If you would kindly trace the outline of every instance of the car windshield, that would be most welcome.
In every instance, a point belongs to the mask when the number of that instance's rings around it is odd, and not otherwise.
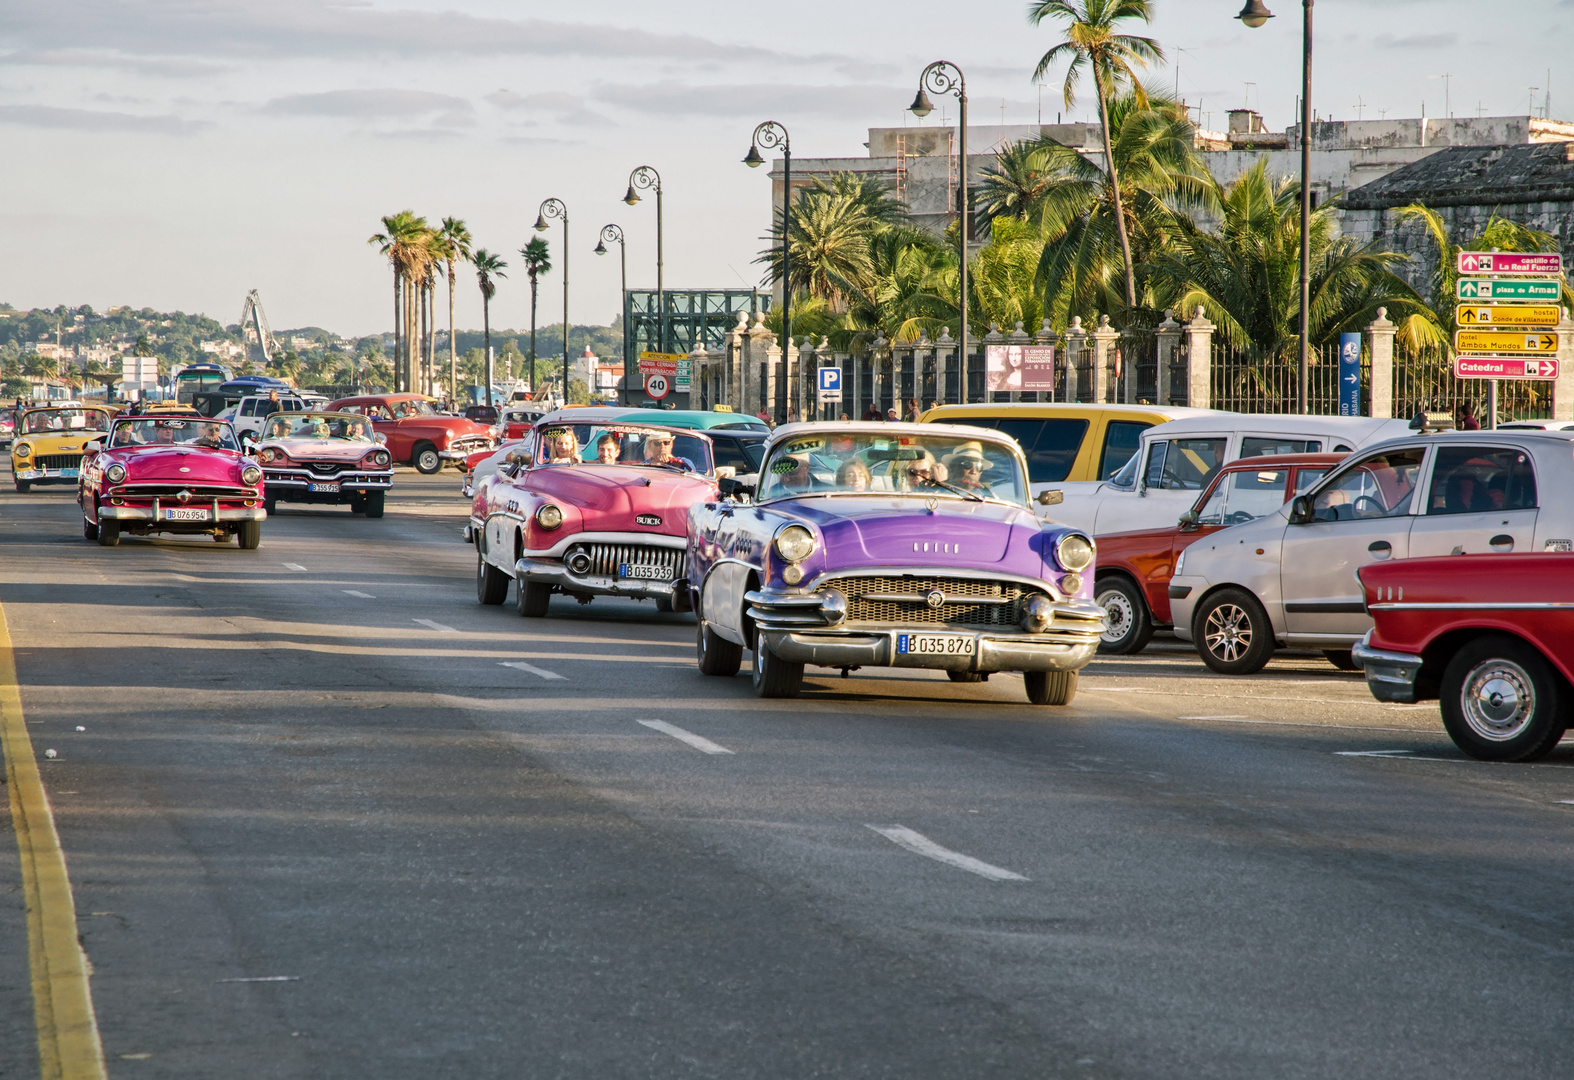
[[[651,467],[710,474],[715,471],[709,440],[690,432],[627,425],[549,424],[538,429],[534,460],[544,467],[594,464]]]
[[[230,426],[220,421],[186,417],[142,417],[115,420],[109,446],[113,448],[180,445],[232,450],[239,449]]]
[[[928,497],[988,498],[1023,504],[1028,486],[1019,459],[1007,446],[993,439],[972,439],[956,435],[898,434],[870,431],[837,431],[828,433],[810,432],[788,438],[773,447],[762,468],[758,497],[761,501],[806,495],[874,493]]]
[[[262,440],[292,438],[337,439],[351,441],[371,441],[369,424],[361,417],[338,413],[283,413],[275,415],[268,420],[262,431]]]
[[[106,415],[96,409],[63,408],[31,411],[23,416],[23,434],[87,431],[99,432],[107,430]]]
[[[430,402],[419,399],[411,399],[392,403],[387,407],[393,419],[403,419],[409,417],[436,415],[436,411]]]

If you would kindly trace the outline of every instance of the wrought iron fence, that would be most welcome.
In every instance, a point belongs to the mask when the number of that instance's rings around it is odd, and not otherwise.
[[[1262,414],[1294,413],[1299,411],[1299,363],[1296,354],[1268,354],[1256,348],[1214,343],[1210,370],[1210,395],[1212,407],[1238,412]],[[1337,345],[1313,346],[1309,355],[1307,412],[1316,415],[1338,415],[1340,394],[1339,350]],[[1369,395],[1370,365],[1369,355],[1363,347],[1361,378],[1361,413],[1365,414]]]
[[[1414,351],[1398,348],[1394,360],[1393,415],[1399,417],[1411,416],[1422,409],[1451,413],[1458,417],[1464,407],[1484,423],[1490,385],[1487,380],[1464,380],[1454,377],[1452,360],[1443,349],[1435,348]],[[1552,382],[1500,381],[1498,385],[1498,421],[1551,418],[1552,413]]]

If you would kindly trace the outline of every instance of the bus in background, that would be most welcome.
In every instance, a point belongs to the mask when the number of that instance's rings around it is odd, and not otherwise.
[[[214,391],[233,378],[232,370],[219,364],[200,363],[185,366],[174,377],[175,400],[180,403],[191,404],[198,393]]]

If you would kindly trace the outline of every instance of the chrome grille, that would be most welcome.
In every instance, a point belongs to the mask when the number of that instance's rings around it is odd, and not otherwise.
[[[33,468],[41,468],[51,470],[80,469],[83,458],[83,454],[71,454],[54,454],[40,455],[33,459]]]
[[[175,498],[180,491],[189,492],[192,501],[219,499],[248,499],[257,497],[256,489],[240,486],[145,484],[130,484],[115,487],[115,493],[129,498],[146,499],[154,498],[165,499]]]
[[[565,565],[579,552],[589,556],[591,564],[583,576],[616,577],[621,563],[661,566],[671,568],[673,581],[685,576],[686,552],[682,549],[633,544],[574,544],[565,554]]]
[[[968,579],[912,576],[853,576],[833,578],[821,583],[817,592],[833,586],[848,597],[847,623],[927,624],[974,627],[1015,626],[1019,624],[1023,603],[1033,593],[1019,584]],[[938,607],[929,607],[926,596],[935,589],[944,594],[945,602]]]

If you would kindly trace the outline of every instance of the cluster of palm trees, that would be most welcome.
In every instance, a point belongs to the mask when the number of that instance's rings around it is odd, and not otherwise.
[[[395,336],[393,379],[396,391],[434,395],[445,383],[449,400],[458,400],[458,359],[455,329],[455,280],[460,262],[473,266],[483,303],[486,365],[485,376],[487,403],[491,404],[493,378],[489,307],[508,264],[497,254],[476,246],[465,221],[447,216],[435,227],[409,209],[381,218],[383,229],[368,239],[390,262],[394,275],[394,314]],[[521,250],[532,293],[530,374],[532,387],[535,379],[535,314],[538,277],[552,269],[548,242],[537,236]],[[448,367],[445,380],[436,353],[435,289],[438,277],[448,279]]]

